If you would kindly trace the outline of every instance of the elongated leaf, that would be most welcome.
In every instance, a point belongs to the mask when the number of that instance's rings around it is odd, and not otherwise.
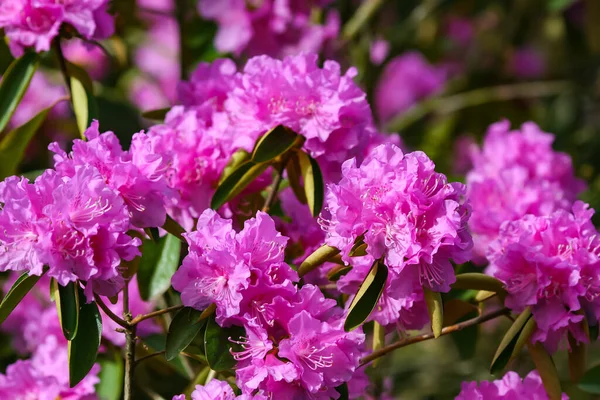
[[[25,296],[35,285],[42,276],[31,275],[30,277],[27,273],[23,273],[13,285],[0,304],[0,324],[2,324],[14,309]],[[44,273],[48,270],[46,269]]]
[[[578,387],[583,391],[587,393],[594,394],[600,394],[600,365],[597,365],[586,372],[579,382]]]
[[[526,308],[517,318],[504,336],[497,350],[492,362],[490,369],[491,374],[495,374],[503,370],[508,363],[520,350],[524,344],[528,341],[530,336],[533,332],[531,323],[526,330],[525,328],[529,321],[532,317],[530,308]]]
[[[290,157],[286,165],[287,176],[288,178],[289,184],[297,199],[303,204],[307,204],[307,201],[305,192],[301,182],[301,171],[297,152],[293,152]]]
[[[298,270],[298,273],[300,277],[304,276],[307,273],[317,268],[324,263],[334,256],[340,253],[340,250],[328,245],[322,245],[305,259],[301,264]]]
[[[70,282],[65,286],[60,286],[56,280],[52,280],[52,290],[54,294],[54,300],[56,305],[58,316],[64,336],[68,340],[73,340],[76,336],[78,329],[80,304],[79,303],[79,292],[78,283]]]
[[[79,74],[70,76],[71,89],[72,95],[72,102],[78,128],[79,131],[82,136],[85,131],[90,125],[92,121],[98,117],[98,109],[91,86],[88,81],[89,77],[86,79]]]
[[[181,241],[172,235],[167,234],[156,243],[152,241],[148,240],[143,241],[143,247],[142,256],[139,262],[137,277],[141,298],[146,300],[160,296],[168,290],[171,285],[171,279],[179,264],[180,257]]]
[[[568,339],[570,347],[570,351],[568,353],[568,358],[569,370],[571,382],[576,383],[580,381],[585,374],[587,361],[587,347],[585,343],[578,342],[572,335],[570,332],[568,335]]]
[[[216,322],[214,317],[207,319],[207,324],[204,339],[204,343],[206,359],[211,369],[215,371],[222,371],[230,369],[234,367],[236,362],[231,353],[242,350],[236,342],[240,342],[245,335],[244,329],[237,326],[233,326],[229,328],[222,328]]]
[[[171,322],[167,336],[166,342],[165,355],[167,360],[172,360],[178,356],[194,339],[198,334],[206,322],[206,319],[201,319],[202,312],[189,307],[185,307],[177,313]]]
[[[467,290],[471,289],[476,290],[484,290],[494,292],[502,295],[506,294],[503,283],[493,277],[480,273],[464,273],[456,276],[456,282],[450,287],[453,289],[460,289]]]
[[[432,330],[435,338],[438,338],[441,334],[443,327],[443,304],[440,292],[434,292],[428,289],[424,288],[424,295],[426,302],[431,323]]]
[[[216,210],[242,192],[248,185],[262,174],[266,170],[269,165],[268,163],[261,163],[257,164],[252,161],[245,162],[234,171],[220,184],[211,200],[211,208]]]
[[[26,52],[22,57],[12,62],[4,74],[0,86],[0,132],[4,130],[11,118],[26,91],[39,63],[39,59],[38,54],[31,52]]]
[[[317,162],[311,156],[301,151],[297,152],[300,168],[304,183],[305,194],[311,214],[315,217],[319,215],[323,204],[324,194],[324,184],[320,168]]]
[[[344,327],[345,331],[350,331],[361,325],[369,316],[375,307],[385,287],[388,275],[388,271],[387,266],[378,260],[376,260],[362,283],[349,308]]]
[[[256,163],[261,163],[271,161],[287,152],[295,146],[301,144],[300,136],[291,129],[282,125],[278,125],[263,135],[259,140],[256,145],[252,155],[252,160]]]
[[[327,276],[328,280],[335,282],[339,280],[340,278],[348,273],[352,270],[352,266],[351,265],[345,266],[347,265],[339,265],[332,268],[332,269],[328,271]]]
[[[0,179],[16,174],[18,166],[22,160],[28,145],[45,120],[49,112],[53,106],[52,106],[41,111],[29,121],[22,125],[12,130],[5,135],[0,142],[0,158],[2,161],[0,164]]]
[[[219,180],[219,185],[234,171],[241,165],[249,160],[250,156],[248,152],[243,149],[240,149],[234,152],[228,164],[224,169],[222,174]]]
[[[120,355],[115,355],[114,358],[108,359],[104,359],[99,361],[101,368],[99,376],[100,381],[96,387],[96,392],[100,400],[120,400],[123,386],[124,371],[123,360]]]
[[[538,343],[528,345],[529,353],[541,378],[546,391],[550,400],[561,400],[562,392],[560,380],[554,363],[551,357],[541,343],[537,342]]]
[[[367,244],[365,243],[361,243],[360,245],[356,246],[353,247],[349,253],[350,257],[358,257],[367,255]]]
[[[73,340],[68,342],[69,366],[69,377],[70,387],[74,387],[86,376],[93,366],[96,361],[98,351],[100,344],[102,329],[102,320],[97,306],[95,302],[81,304],[79,314],[78,333]],[[84,295],[80,290],[79,295]]]
[[[375,320],[373,330],[373,342],[372,351],[375,352],[379,350],[385,346],[385,340],[386,328],[380,324]],[[381,357],[373,360],[372,365],[375,368],[381,359]]]
[[[172,108],[164,108],[162,109],[158,109],[146,111],[142,113],[142,117],[148,119],[159,121],[163,121],[165,118],[167,114],[171,109]]]
[[[174,236],[180,240],[181,241],[185,241],[185,240],[182,235],[186,232],[184,228],[176,221],[172,219],[168,214],[166,218],[165,222],[162,228],[170,234]]]

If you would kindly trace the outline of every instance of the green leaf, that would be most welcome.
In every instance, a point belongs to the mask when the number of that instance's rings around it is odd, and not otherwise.
[[[229,162],[224,169],[222,174],[219,180],[219,185],[234,171],[242,164],[249,160],[250,156],[248,152],[243,149],[240,149],[233,153]]]
[[[385,342],[386,328],[380,324],[375,320],[373,328],[373,340],[372,351],[375,352],[379,350],[385,346]],[[381,357],[374,360],[371,365],[375,368],[381,359]]]
[[[539,341],[538,343],[528,345],[529,353],[541,378],[546,391],[550,400],[561,400],[562,396],[562,391],[559,376],[552,358],[544,347]]]
[[[115,354],[114,359],[103,359],[99,361],[101,368],[99,375],[100,381],[96,387],[96,392],[99,399],[104,400],[120,400],[123,386],[124,372],[123,360],[120,354]]]
[[[578,387],[583,391],[587,393],[594,394],[600,394],[600,365],[596,365],[598,366],[593,367],[587,371],[579,382]]]
[[[49,112],[53,106],[52,106],[41,111],[34,117],[24,124],[12,130],[5,135],[0,142],[0,159],[3,161],[0,164],[0,179],[16,174],[18,166],[22,160],[28,145],[45,120]]]
[[[238,326],[234,326],[227,328],[220,327],[216,322],[214,317],[208,318],[204,339],[204,343],[206,359],[211,369],[215,371],[221,371],[228,370],[234,367],[236,362],[230,351],[241,351],[240,346],[233,341],[239,342],[245,336],[245,332],[243,328]]]
[[[533,332],[534,324],[532,317],[531,310],[527,307],[517,318],[511,326],[503,338],[496,352],[491,365],[490,371],[493,375],[503,370],[511,359],[519,353],[524,344],[526,344]]]
[[[100,344],[102,329],[102,320],[97,306],[95,302],[81,304],[79,314],[78,333],[73,340],[68,342],[69,366],[69,375],[70,387],[76,386],[88,373],[96,362],[97,355]],[[83,294],[80,290],[79,295]]]
[[[348,313],[344,326],[345,331],[350,331],[361,325],[369,316],[375,307],[385,287],[388,275],[388,267],[377,259],[373,264],[369,272],[362,283],[351,304]]]
[[[171,279],[178,267],[180,258],[181,241],[171,234],[167,234],[156,243],[149,240],[143,240],[142,256],[139,262],[137,277],[141,298],[146,300],[160,296],[170,288],[171,284]]]
[[[70,75],[70,80],[72,96],[72,102],[78,129],[83,138],[84,131],[91,125],[92,120],[97,119],[98,113],[98,108],[93,93],[93,89],[90,83],[90,80],[84,70],[84,74],[80,73],[74,75]]]
[[[478,308],[474,305],[459,299],[451,299],[444,302],[444,326],[449,326],[478,316]],[[477,341],[479,334],[478,326],[473,326],[454,332],[450,335],[460,355],[461,359],[471,359],[475,354]]]
[[[424,288],[424,295],[427,306],[430,319],[431,323],[432,330],[435,338],[438,338],[441,334],[443,327],[443,304],[440,292],[434,292],[428,289]]]
[[[348,273],[352,270],[352,266],[351,265],[345,266],[347,265],[337,265],[330,270],[328,271],[327,276],[328,280],[334,282],[338,281],[340,278]]]
[[[59,320],[64,335],[67,340],[72,340],[76,337],[78,329],[80,304],[79,303],[79,292],[78,283],[70,282],[65,286],[60,286],[56,280],[52,280],[52,288],[54,300],[55,301]]]
[[[5,296],[0,304],[0,324],[2,324],[14,309],[31,289],[32,289],[42,276],[31,275],[30,277],[27,273],[23,273],[17,280]],[[44,274],[47,270],[47,267],[44,271]]]
[[[571,382],[576,383],[580,381],[585,374],[585,372],[587,361],[587,347],[586,343],[578,342],[569,332],[568,339],[570,347],[570,351],[568,353],[568,357],[569,371]]]
[[[367,247],[368,247],[366,243],[362,243],[357,246],[353,246],[353,247],[349,253],[350,257],[358,257],[367,255]]]
[[[452,289],[473,290],[484,290],[494,292],[502,295],[506,294],[503,283],[493,277],[480,273],[465,273],[456,275],[456,282],[450,286]]]
[[[338,400],[348,400],[349,398],[349,393],[347,383],[345,383],[341,385],[335,388],[335,389],[340,395],[338,398]]]
[[[167,113],[172,109],[170,108],[161,108],[163,109],[158,109],[146,111],[141,114],[143,118],[159,121],[163,121],[166,117]]]
[[[323,204],[324,194],[324,184],[320,168],[317,162],[311,156],[301,151],[297,152],[300,168],[304,183],[305,194],[309,208],[313,217],[317,217],[321,210]]]
[[[556,12],[562,11],[572,5],[576,0],[548,0],[547,2],[547,6],[548,10]]]
[[[331,258],[340,253],[340,250],[334,247],[326,245],[323,245],[309,255],[301,264],[298,270],[299,277],[303,276],[307,273],[317,268],[327,261]]]
[[[247,161],[241,165],[234,171],[220,184],[211,200],[211,208],[216,210],[242,192],[247,186],[264,172],[270,164],[266,163],[261,163],[257,164],[252,161]]]
[[[159,242],[160,240],[160,236],[159,229],[156,227],[147,227],[149,228],[144,228],[145,233],[148,235],[153,242]]]
[[[39,62],[38,54],[31,52],[26,52],[22,57],[12,62],[4,74],[0,86],[0,132],[4,130],[11,118],[27,89],[32,78],[38,66]]]
[[[200,331],[206,322],[206,319],[201,319],[202,312],[189,307],[185,307],[177,313],[171,322],[167,335],[165,353],[166,359],[169,361],[177,357],[194,339]]]
[[[301,183],[301,171],[298,157],[297,152],[293,152],[290,157],[286,165],[287,175],[290,187],[298,200],[303,204],[307,204],[306,194],[303,187]]]
[[[263,135],[257,142],[252,155],[252,160],[256,163],[261,163],[271,161],[285,153],[302,142],[299,140],[303,138],[291,129],[282,125],[278,125]]]

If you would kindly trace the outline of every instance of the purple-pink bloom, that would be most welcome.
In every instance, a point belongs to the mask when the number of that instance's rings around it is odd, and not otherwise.
[[[570,156],[552,149],[553,135],[543,132],[536,124],[529,122],[522,125],[520,130],[510,130],[510,121],[504,120],[490,126],[487,132],[481,149],[473,148],[471,153],[473,168],[466,176],[467,193],[473,207],[473,214],[468,224],[475,241],[474,253],[482,263],[490,243],[497,237],[501,224],[505,221],[514,221],[528,214],[543,216],[548,215],[558,209],[568,209],[586,185],[575,177]]]
[[[512,371],[507,372],[502,379],[493,381],[471,382],[463,382],[461,392],[456,398],[456,400],[471,400],[475,399],[482,400],[502,400],[525,399],[548,400],[549,398],[543,385],[542,380],[538,372],[533,370],[522,380],[516,372]],[[567,400],[570,398],[563,392],[561,399]]]
[[[567,345],[567,332],[578,342],[587,342],[588,338],[580,324],[586,315],[591,325],[596,325],[600,315],[600,240],[597,232],[591,221],[593,210],[588,209],[586,204],[578,201],[573,206],[572,213],[562,210],[558,210],[547,216],[527,215],[516,221],[507,221],[502,226],[497,240],[491,243],[487,256],[491,263],[488,272],[504,283],[508,294],[504,304],[515,311],[520,312],[527,307],[531,309],[537,328],[532,337],[533,342],[542,342],[552,353],[561,345]]]
[[[446,74],[443,69],[432,65],[418,52],[408,52],[394,58],[386,64],[375,90],[374,99],[376,113],[382,122],[386,122],[405,111],[418,101],[426,97],[437,93],[442,90],[446,80]]]
[[[371,62],[375,65],[379,65],[384,62],[389,53],[390,49],[390,45],[388,41],[384,39],[378,38],[371,43],[370,48],[370,58]]]
[[[74,39],[63,43],[63,51],[66,58],[74,64],[82,66],[89,73],[90,77],[97,80],[104,78],[110,70],[110,59],[100,46],[93,44],[86,43],[81,40]]]
[[[51,0],[5,0],[0,6],[0,28],[4,28],[5,33],[9,41],[10,50],[15,57],[21,56],[25,48],[33,47],[36,52],[48,51],[52,40],[57,36],[62,25],[68,24],[77,30],[85,39],[101,39],[112,35],[114,28],[113,17],[107,13],[108,0],[78,0],[66,2],[58,2]]]
[[[452,261],[460,264],[469,260],[472,240],[466,228],[471,209],[465,198],[465,186],[459,183],[449,183],[443,174],[435,172],[433,163],[422,151],[404,154],[395,144],[380,145],[359,165],[355,159],[347,160],[342,167],[343,177],[339,183],[328,185],[324,210],[321,216],[321,223],[327,234],[326,243],[341,250],[343,261],[353,263],[349,253],[357,238],[364,235],[368,255],[374,260],[381,259],[393,273],[414,284],[416,288],[422,286],[435,291],[447,292],[455,279]]]
[[[234,80],[234,76],[237,71],[235,63],[229,59],[218,59],[211,63],[200,63],[187,82],[180,82],[178,89],[178,96],[181,103],[187,107],[196,107],[204,105],[208,103],[211,109],[218,111],[222,111],[227,97],[233,86]]]

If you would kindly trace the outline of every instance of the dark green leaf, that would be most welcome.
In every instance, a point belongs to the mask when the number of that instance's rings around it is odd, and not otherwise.
[[[347,266],[339,265],[332,268],[332,269],[328,271],[327,276],[328,280],[335,282],[348,273],[352,270],[352,266],[350,265]]]
[[[160,237],[159,230],[157,227],[150,227],[144,229],[145,233],[149,236],[151,240],[155,242],[159,242],[160,241]]]
[[[369,272],[362,283],[351,304],[348,313],[344,326],[345,331],[350,331],[361,325],[369,316],[375,307],[385,287],[388,275],[388,268],[381,262],[377,259],[373,264]]]
[[[289,184],[297,199],[303,204],[307,204],[306,194],[303,187],[301,183],[301,171],[297,152],[293,152],[290,157],[286,165],[287,176],[288,178]]]
[[[578,387],[583,391],[587,393],[594,394],[600,394],[600,364],[587,371],[579,382]]]
[[[102,320],[97,306],[95,302],[81,304],[79,314],[78,333],[73,340],[68,342],[69,364],[69,375],[70,387],[74,387],[86,376],[93,366],[96,361],[98,351],[100,344],[102,329]],[[80,290],[79,295],[84,295]]]
[[[160,121],[164,120],[167,114],[171,109],[172,108],[164,108],[162,109],[158,109],[146,111],[142,113],[142,117],[148,119]]]
[[[309,155],[301,151],[297,152],[297,153],[304,184],[305,193],[308,205],[312,215],[315,217],[319,215],[323,204],[324,194],[324,184],[320,168],[317,162]]]
[[[76,337],[78,329],[79,315],[80,306],[78,293],[79,295],[78,283],[70,282],[65,286],[60,286],[56,280],[52,280],[53,291],[57,309],[58,317],[64,335],[67,340],[72,340]]]
[[[26,52],[22,57],[12,62],[4,74],[0,86],[0,132],[4,130],[11,118],[27,89],[32,78],[38,66],[39,62],[38,54],[31,52]]]
[[[458,289],[467,290],[471,289],[474,290],[484,290],[494,292],[503,295],[506,293],[503,283],[491,276],[480,273],[465,273],[456,275],[456,282],[450,286],[454,290]]]
[[[72,97],[72,102],[78,128],[81,136],[90,125],[93,119],[98,119],[98,109],[94,95],[87,75],[78,74],[76,75],[71,75],[70,78]]]
[[[533,322],[531,310],[527,307],[517,318],[504,336],[497,350],[492,362],[490,369],[491,374],[495,374],[503,370],[511,359],[517,354],[526,343],[533,332],[532,328],[533,324],[528,324],[530,320]]]
[[[338,397],[338,400],[348,400],[349,398],[349,394],[348,387],[346,383],[343,384],[335,388],[336,390],[340,395],[340,397]]]
[[[428,289],[424,288],[424,295],[426,302],[431,323],[432,330],[436,339],[441,335],[441,333],[443,326],[443,304],[440,292],[434,292]]]
[[[161,295],[168,290],[171,285],[171,279],[178,267],[180,258],[181,241],[172,235],[167,234],[156,243],[148,240],[143,240],[143,247],[142,256],[139,262],[137,277],[141,297],[145,300],[157,297]]]
[[[219,371],[229,370],[234,367],[236,362],[230,351],[240,351],[240,346],[232,341],[240,341],[245,334],[244,329],[238,326],[233,326],[229,328],[221,328],[216,322],[214,317],[208,318],[204,339],[204,343],[206,359],[212,370]]]
[[[166,351],[165,355],[167,360],[172,360],[178,356],[194,339],[206,322],[206,319],[199,319],[203,312],[189,307],[185,307],[177,313],[171,322],[167,336],[166,343]]]
[[[23,273],[13,285],[0,304],[0,324],[3,323],[13,310],[38,281],[42,277],[34,275],[30,276],[27,273]],[[43,272],[45,273],[47,269]]]
[[[0,179],[16,174],[18,166],[22,160],[28,145],[45,120],[49,112],[53,106],[52,106],[41,111],[33,118],[24,124],[12,130],[5,135],[0,142],[0,158],[2,161],[0,164]]]
[[[279,125],[274,128],[263,135],[259,140],[256,145],[252,155],[252,160],[256,163],[261,163],[271,161],[285,153],[296,145],[300,144],[300,136],[292,130],[282,125]]]
[[[224,169],[222,174],[219,180],[219,185],[234,171],[242,164],[249,160],[250,156],[248,152],[243,149],[239,149],[233,154],[228,164]]]
[[[115,354],[114,359],[104,359],[99,361],[101,368],[99,375],[100,381],[96,387],[96,393],[99,399],[104,400],[120,400],[123,386],[124,369],[123,360],[120,354]]]
[[[301,264],[298,270],[298,273],[300,277],[304,276],[307,273],[317,268],[327,261],[331,258],[340,253],[340,250],[331,246],[323,245],[309,255]]]
[[[211,200],[211,208],[216,210],[242,192],[248,185],[265,171],[270,164],[262,163],[257,164],[252,161],[247,162],[242,164],[234,171],[220,184]]]

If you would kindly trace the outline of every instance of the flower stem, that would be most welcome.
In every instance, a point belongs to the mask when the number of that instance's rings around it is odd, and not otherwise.
[[[124,386],[124,400],[133,400],[133,378],[135,362],[136,332],[136,326],[131,324],[131,314],[129,308],[129,289],[128,291],[129,281],[126,281],[123,291],[123,317],[127,325],[125,334],[126,336],[125,361]]]
[[[128,328],[128,326],[127,322],[119,317],[111,311],[108,307],[103,301],[100,296],[94,293],[94,297],[97,304],[108,317],[122,327],[126,329]]]
[[[283,178],[283,172],[288,161],[290,157],[286,157],[278,166],[276,170],[276,174],[270,189],[268,196],[262,209],[263,212],[268,213],[269,210],[276,198],[277,193],[280,185]]]
[[[367,356],[361,359],[360,366],[365,365],[395,350],[412,344],[434,339],[435,337],[433,333],[429,333],[417,336],[405,338],[371,353]],[[454,325],[448,326],[442,329],[440,337],[441,336],[462,330],[468,327],[480,324],[504,315],[508,315],[510,311],[506,308],[500,309]]]

